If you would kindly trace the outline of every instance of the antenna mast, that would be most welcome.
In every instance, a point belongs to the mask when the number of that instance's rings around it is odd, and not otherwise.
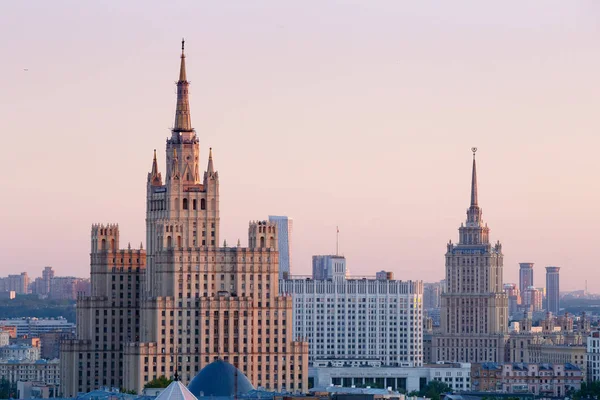
[[[339,254],[339,226],[336,226],[336,256],[340,255]]]

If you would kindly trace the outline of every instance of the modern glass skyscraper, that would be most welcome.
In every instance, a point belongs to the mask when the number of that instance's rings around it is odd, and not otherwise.
[[[279,279],[287,279],[290,273],[291,267],[291,243],[293,227],[293,220],[286,216],[269,216],[269,221],[277,224],[278,234],[279,267]]]
[[[559,275],[560,267],[548,266],[546,269],[546,285],[547,307],[547,311],[552,313],[556,315],[559,313],[560,307],[559,282]]]

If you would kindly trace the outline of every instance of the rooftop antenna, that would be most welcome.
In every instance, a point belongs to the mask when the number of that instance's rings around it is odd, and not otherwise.
[[[336,256],[340,255],[339,254],[339,226],[336,226]]]

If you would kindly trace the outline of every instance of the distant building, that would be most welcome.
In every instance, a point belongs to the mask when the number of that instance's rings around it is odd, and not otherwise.
[[[74,339],[74,334],[71,332],[47,332],[40,334],[41,348],[41,358],[46,359],[54,359],[60,357],[61,342],[64,340]]]
[[[556,315],[560,312],[560,292],[559,275],[560,267],[550,266],[546,268],[546,289],[547,307],[547,311],[551,312]]]
[[[479,205],[475,153],[477,149],[473,148],[473,156],[470,205],[467,211],[467,219],[459,228],[459,240],[457,244],[448,242],[445,255],[446,287],[441,297],[441,331],[434,336],[432,346],[432,360],[437,361],[466,362],[478,363],[487,362],[498,362],[504,359],[505,347],[508,331],[508,298],[503,287],[503,260],[502,245],[498,241],[493,244],[490,240],[490,229],[482,219],[482,210]]]
[[[527,262],[518,263],[520,267],[519,272],[519,290],[521,294],[529,287],[534,285],[534,276],[533,271],[534,263]]]
[[[38,347],[23,345],[9,345],[0,348],[0,359],[7,360],[27,360],[34,361],[40,359],[40,348]]]
[[[6,331],[0,331],[0,347],[8,346],[10,342],[10,333]]]
[[[508,297],[508,308],[509,316],[517,312],[519,306],[521,302],[521,298],[519,290],[516,284],[512,283],[504,283],[504,291]]]
[[[529,308],[531,311],[536,312],[543,310],[543,295],[541,291],[531,285],[530,287],[526,288],[524,293],[522,297],[524,306]]]
[[[16,292],[12,290],[10,291],[6,291],[0,292],[0,299],[5,300],[11,300],[16,298]]]
[[[471,363],[442,363],[440,364],[432,364],[409,368],[405,367],[382,367],[363,365],[348,365],[314,366],[309,369],[309,377],[314,380],[315,389],[340,386],[344,389],[355,387],[359,388],[388,389],[408,393],[412,391],[419,390],[431,381],[438,381],[447,384],[452,390],[467,391],[471,390]]]
[[[9,275],[6,277],[0,278],[0,292],[8,292],[13,291],[17,294],[27,294],[29,287],[29,278],[27,272],[22,273],[17,275]]]
[[[50,298],[58,300],[76,300],[78,296],[89,296],[91,288],[89,279],[73,277],[54,277],[51,281]]]
[[[326,280],[343,281],[346,277],[346,260],[344,256],[334,255],[316,255],[312,257],[312,277],[316,280]]]
[[[503,366],[502,391],[506,393],[532,393],[539,395],[553,397],[566,397],[567,394],[580,390],[584,377],[582,370],[578,366],[568,363],[563,364],[551,363],[528,364],[518,363],[505,363]]]
[[[58,359],[48,361],[46,360],[38,360],[34,361],[26,360],[0,360],[0,378],[7,379],[10,383],[15,383],[19,381],[30,381],[39,382],[50,385],[56,386],[60,385],[60,364]]]
[[[600,381],[600,331],[593,331],[587,338],[587,376],[588,382],[593,382]]]
[[[273,222],[276,223],[278,231],[278,240],[279,262],[279,279],[286,279],[291,272],[292,260],[292,243],[293,221],[292,219],[286,216],[269,216],[269,222]]]
[[[424,309],[430,309],[439,308],[441,304],[441,294],[442,290],[441,285],[438,281],[434,283],[424,283],[423,306]]]
[[[11,326],[16,327],[16,336],[22,336],[26,335],[30,336],[39,337],[40,333],[55,331],[65,331],[72,332],[75,328],[75,324],[67,321],[64,317],[59,317],[57,318],[40,319],[36,318],[20,318],[0,320],[0,326],[11,327]]]

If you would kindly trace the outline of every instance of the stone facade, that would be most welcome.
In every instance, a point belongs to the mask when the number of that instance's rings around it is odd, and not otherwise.
[[[446,255],[446,288],[441,297],[442,301],[440,332],[433,340],[432,359],[436,361],[463,362],[500,362],[504,360],[505,345],[508,328],[508,298],[503,289],[503,258],[501,243],[490,244],[489,228],[482,220],[482,211],[478,204],[476,165],[474,155],[473,162],[471,193],[471,204],[467,212],[467,221],[459,229],[459,244],[448,243]]]
[[[71,396],[105,386],[120,387],[140,393],[148,381],[163,376],[171,378],[176,374],[186,384],[206,365],[217,359],[228,361],[241,370],[255,386],[272,390],[307,391],[308,343],[293,341],[291,296],[279,296],[277,236],[277,225],[264,221],[251,222],[248,229],[249,248],[220,246],[219,175],[214,167],[211,149],[204,176],[199,174],[200,156],[199,140],[191,124],[189,101],[189,83],[186,78],[185,57],[182,51],[178,84],[175,124],[166,145],[166,171],[164,183],[155,152],[147,183],[146,218],[146,250],[118,250],[118,226],[94,226],[92,234],[92,295],[78,302],[78,339],[62,345],[63,396]]]

